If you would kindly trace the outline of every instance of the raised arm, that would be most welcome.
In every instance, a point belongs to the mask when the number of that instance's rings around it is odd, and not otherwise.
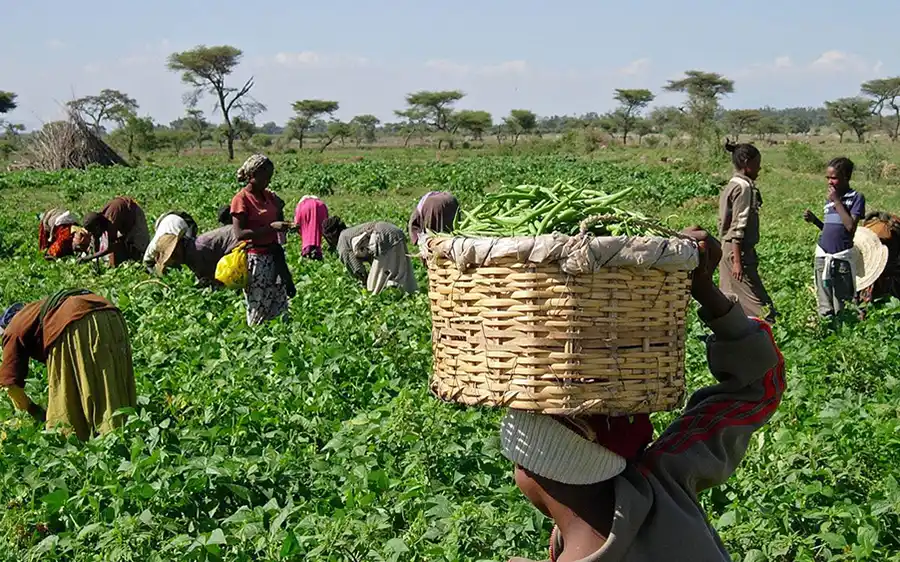
[[[695,274],[692,290],[693,296],[701,306],[700,317],[714,331],[707,343],[707,355],[710,370],[718,383],[694,392],[683,413],[647,451],[644,460],[657,474],[666,475],[692,494],[723,483],[729,478],[745,455],[751,435],[767,422],[779,405],[785,386],[783,358],[776,346],[769,327],[764,322],[749,319],[738,304],[727,299],[712,282],[711,275],[701,274],[698,270]]]

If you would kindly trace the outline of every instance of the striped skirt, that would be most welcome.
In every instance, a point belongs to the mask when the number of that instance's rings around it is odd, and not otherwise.
[[[247,309],[247,323],[251,326],[258,325],[276,318],[286,313],[288,309],[288,300],[284,285],[277,282],[277,275],[274,256],[267,254],[259,254],[249,253],[248,258],[249,282],[244,292]]]

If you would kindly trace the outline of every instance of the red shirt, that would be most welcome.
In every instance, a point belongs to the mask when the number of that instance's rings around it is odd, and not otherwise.
[[[236,194],[232,200],[230,210],[232,215],[242,215],[246,216],[245,229],[256,229],[271,225],[277,218],[279,210],[275,195],[267,189],[260,198],[248,189],[244,188]],[[253,237],[250,243],[254,246],[267,246],[277,243],[277,233],[272,231],[264,235]]]

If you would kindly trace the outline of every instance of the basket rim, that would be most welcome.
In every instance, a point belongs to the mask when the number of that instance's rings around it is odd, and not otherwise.
[[[666,271],[693,271],[699,264],[700,250],[696,240],[679,237],[645,236],[599,236],[588,233],[571,235],[556,233],[534,236],[492,237],[426,233],[419,240],[420,254],[430,268],[435,260],[450,259],[461,269],[484,266],[514,257],[519,263],[542,264],[559,263],[563,271],[574,274],[590,272],[609,267],[633,267],[641,269],[658,269]]]

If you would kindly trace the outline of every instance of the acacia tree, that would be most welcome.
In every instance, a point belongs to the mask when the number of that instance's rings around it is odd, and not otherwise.
[[[316,120],[325,115],[330,116],[339,109],[339,102],[327,100],[309,99],[297,101],[293,105],[293,109],[297,114],[288,124],[288,137],[298,139],[300,146],[299,148],[302,149],[305,134],[313,125]]]
[[[536,130],[537,126],[537,117],[535,113],[529,110],[523,109],[512,109],[509,116],[504,118],[504,123],[513,137],[513,146],[516,146],[519,138],[523,134],[530,134]]]
[[[112,89],[103,89],[98,95],[82,97],[68,102],[67,106],[77,113],[97,131],[101,131],[103,122],[112,121],[121,125],[130,115],[136,113],[139,107],[137,101],[121,91]]]
[[[754,128],[761,118],[761,111],[753,109],[739,109],[735,110],[726,111],[724,115],[724,121],[731,135],[738,137],[745,132]]]
[[[616,89],[614,99],[620,102],[620,106],[617,111],[613,112],[612,116],[617,122],[617,128],[622,132],[623,138],[623,144],[627,146],[628,135],[634,128],[636,122],[640,117],[641,111],[647,107],[655,98],[654,94],[650,90],[644,89]]]
[[[842,123],[850,130],[854,131],[858,138],[858,142],[862,143],[865,133],[870,129],[872,114],[872,103],[867,99],[859,97],[849,97],[827,102],[825,102],[825,106],[832,121]]]
[[[892,141],[896,141],[900,132],[900,106],[897,102],[897,98],[900,97],[900,77],[894,77],[892,78],[871,80],[862,84],[861,89],[862,94],[873,98],[872,113],[878,117],[879,123],[883,123],[883,113],[886,106],[890,107],[894,113],[893,123],[886,129]]]
[[[325,151],[335,140],[339,139],[343,145],[345,139],[352,135],[352,127],[347,123],[336,120],[328,123],[326,131],[325,142],[320,146],[319,151],[321,153]]]
[[[678,137],[683,127],[683,122],[685,119],[683,112],[678,108],[669,106],[659,107],[652,110],[648,118],[652,125],[653,129],[656,133],[665,135],[670,142]]]
[[[0,114],[4,114],[9,112],[17,107],[16,98],[17,98],[17,94],[10,92],[0,91]]]
[[[380,120],[376,116],[369,114],[365,114],[354,117],[350,122],[350,126],[352,130],[354,138],[356,142],[357,149],[363,141],[369,144],[373,144],[377,141],[376,134],[376,127],[380,124]]]
[[[489,112],[478,110],[462,110],[452,115],[456,127],[470,133],[474,140],[482,140],[483,134],[491,128],[493,124],[492,116]]]
[[[407,148],[412,136],[417,133],[421,133],[426,129],[425,120],[427,115],[425,111],[415,108],[410,108],[406,110],[395,110],[395,115],[405,120],[401,126],[401,131],[405,135],[404,148]]]
[[[155,133],[155,126],[151,117],[138,117],[135,113],[127,112],[117,117],[118,128],[113,132],[111,136],[114,142],[117,136],[125,143],[127,152],[129,159],[133,158],[135,149],[143,151],[150,151],[157,147],[157,139]]]
[[[434,131],[448,136],[455,132],[457,126],[451,118],[453,111],[452,105],[466,95],[460,90],[436,91],[427,91],[423,90],[406,95],[406,101],[409,107],[406,111],[413,110],[422,116],[422,121]],[[444,139],[440,138],[438,144],[438,149],[442,147]]]
[[[212,126],[205,118],[202,111],[198,109],[188,109],[185,121],[186,129],[190,131],[194,140],[196,146],[198,150],[202,149],[203,141],[211,139],[210,130]]]
[[[240,89],[226,86],[226,79],[234,70],[242,58],[242,51],[234,47],[225,45],[208,47],[202,45],[190,50],[170,55],[168,62],[169,70],[181,72],[182,81],[194,88],[186,97],[188,106],[193,107],[204,93],[208,93],[216,97],[216,106],[221,112],[226,130],[226,137],[229,159],[234,160],[234,146],[235,132],[231,117],[232,110],[242,108],[249,100],[245,99],[254,85],[253,78],[249,78]]]
[[[717,73],[710,73],[697,70],[690,70],[685,72],[685,76],[678,80],[670,80],[664,88],[666,91],[685,93],[687,97],[686,112],[690,119],[689,131],[696,142],[709,138],[711,134],[717,136],[714,125],[714,121],[721,97],[734,92],[734,82]]]

